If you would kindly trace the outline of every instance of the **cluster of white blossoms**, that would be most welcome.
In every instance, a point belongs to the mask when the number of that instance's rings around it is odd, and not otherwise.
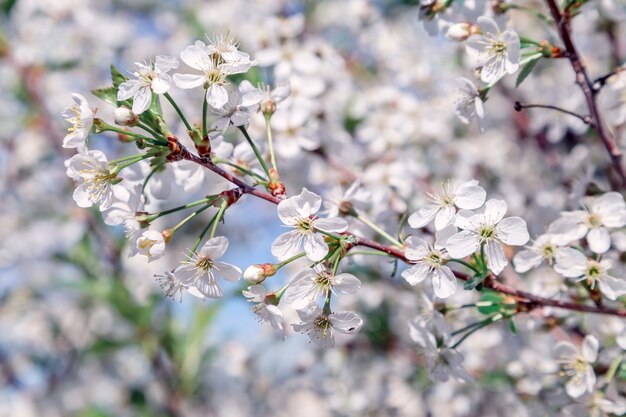
[[[618,234],[626,225],[626,204],[622,195],[616,192],[611,192],[595,197],[586,197],[581,202],[583,210],[568,211],[562,212],[560,217],[548,226],[545,233],[537,237],[531,246],[514,256],[515,271],[522,273],[537,267],[545,261],[557,272],[567,278],[573,278],[587,286],[592,290],[598,289],[605,296],[611,300],[626,294],[626,279],[615,277],[610,273],[617,255],[611,248],[611,230]]]
[[[412,228],[422,228],[433,221],[437,231],[435,242],[432,246],[423,239],[411,235],[405,242],[405,255],[415,266],[401,274],[412,286],[428,277],[432,276],[434,294],[441,299],[454,295],[456,288],[456,278],[447,263],[471,256],[476,260],[479,250],[483,261],[486,256],[486,265],[477,264],[486,273],[485,267],[495,274],[500,274],[508,262],[503,250],[503,245],[520,246],[528,243],[529,237],[525,221],[519,217],[503,218],[507,210],[505,201],[493,199],[485,202],[487,192],[474,180],[459,184],[451,181],[443,184],[441,195],[435,194],[431,195],[432,202],[411,215],[408,221]]]
[[[98,207],[106,225],[123,225],[132,255],[168,262],[174,236],[187,225],[198,223],[192,248],[178,252],[178,262],[156,276],[166,295],[181,300],[184,292],[200,299],[224,297],[221,281],[236,282],[243,276],[246,287],[242,292],[259,321],[266,322],[284,336],[291,330],[307,334],[313,344],[324,348],[335,346],[337,333],[352,335],[367,325],[349,302],[362,292],[353,264],[371,265],[362,258],[387,257],[410,287],[425,282],[419,307],[424,313],[409,322],[409,334],[434,381],[471,381],[460,347],[471,334],[495,323],[505,322],[516,333],[515,317],[539,308],[575,306],[513,289],[502,282],[540,267],[544,261],[562,276],[560,284],[587,291],[597,307],[593,312],[602,312],[604,297],[611,302],[626,294],[626,281],[612,272],[621,252],[610,249],[623,243],[626,209],[623,196],[616,191],[582,199],[583,210],[564,212],[533,243],[513,256],[513,247],[526,245],[530,238],[527,223],[520,216],[506,216],[510,206],[502,199],[489,199],[477,180],[447,180],[438,192],[418,193],[430,188],[427,183],[431,161],[412,162],[413,153],[402,154],[406,138],[422,133],[411,125],[417,99],[393,88],[343,106],[340,111],[321,105],[323,95],[339,100],[341,75],[334,51],[320,44],[300,51],[292,47],[305,22],[294,21],[277,45],[263,44],[254,60],[229,37],[219,36],[187,46],[178,58],[162,55],[136,66],[129,79],[112,66],[113,86],[93,91],[96,96],[114,106],[115,127],[98,118],[83,96],[73,95],[75,103],[63,116],[72,124],[62,145],[79,152],[66,162],[67,175],[77,183],[73,198],[80,207]],[[478,13],[468,3],[420,1],[421,19],[447,28],[448,37],[464,43],[469,63],[484,86],[480,88],[464,77],[455,111],[464,124],[475,119],[484,132],[485,101],[490,90],[505,77],[553,53],[551,45],[524,40],[511,28],[500,30],[506,22],[488,13]],[[253,264],[244,271],[224,260],[230,242],[221,226],[244,195],[276,205],[277,218],[289,230],[274,237],[270,252],[278,262]],[[593,367],[599,347],[589,335],[580,354],[572,344],[558,345],[559,363],[569,379],[564,388],[571,397],[594,393],[596,381]],[[115,132],[123,142],[134,142],[140,153],[109,160],[102,151],[90,149],[89,133]],[[310,179],[317,194],[298,184],[299,156],[307,152],[325,163]],[[201,113],[188,118],[189,108],[179,105],[174,97],[190,89],[202,90]],[[328,166],[342,172],[350,186],[345,192],[327,192]],[[486,317],[454,330],[457,310],[471,308]],[[252,83],[262,77],[256,66],[271,67],[273,86]],[[322,132],[338,125],[345,134],[331,142]],[[351,171],[346,161],[358,161],[364,168],[362,178]],[[482,299],[457,306],[451,302],[471,297],[479,292]],[[458,178],[471,178],[476,171],[460,166]],[[511,192],[513,214],[521,212],[523,205]],[[497,158],[486,158],[485,170],[499,168]],[[185,204],[162,206],[183,194]],[[405,221],[421,235],[406,235]],[[434,125],[430,140],[437,141],[439,125]],[[458,281],[465,281],[463,296],[458,289]],[[415,202],[429,201],[414,212]],[[471,151],[491,153],[496,150],[479,148]],[[361,155],[354,149],[367,149],[371,154]],[[529,75],[520,73],[518,85]],[[435,297],[450,304],[432,303]],[[437,166],[432,172],[449,172]],[[514,269],[506,268],[513,257]],[[328,196],[324,211],[322,195]]]

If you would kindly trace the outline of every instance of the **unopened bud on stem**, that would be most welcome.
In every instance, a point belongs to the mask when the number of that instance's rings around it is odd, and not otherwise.
[[[259,284],[263,282],[266,278],[272,276],[276,273],[277,269],[275,265],[268,263],[263,264],[256,264],[252,265],[245,270],[243,276],[247,281],[253,284]]]
[[[132,127],[137,125],[139,119],[138,115],[133,112],[128,107],[124,106],[120,106],[113,111],[114,119],[115,123],[121,126],[127,126]]]

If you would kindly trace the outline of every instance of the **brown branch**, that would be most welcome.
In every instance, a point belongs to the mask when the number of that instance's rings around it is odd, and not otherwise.
[[[585,97],[589,111],[597,132],[604,144],[610,156],[612,164],[620,178],[622,187],[626,187],[626,173],[621,163],[622,157],[622,153],[611,136],[606,130],[604,126],[597,106],[596,97],[597,90],[595,89],[592,81],[589,77],[586,69],[576,49],[570,34],[570,17],[567,13],[562,14],[555,0],[546,0],[547,5],[554,20],[560,37],[565,47],[567,54],[566,54],[576,75],[576,82],[580,87]]]
[[[524,311],[530,311],[536,308],[551,307],[576,311],[626,317],[626,309],[613,309],[604,307],[583,305],[540,297],[511,287],[496,281],[495,277],[491,276],[483,282],[485,287],[514,297],[520,305],[525,307]],[[185,159],[203,166],[221,176],[239,187],[243,193],[250,194],[277,205],[283,200],[259,190],[244,182],[235,176],[215,165],[209,157],[200,157],[191,153],[180,143],[176,137],[171,136],[167,138],[170,143],[171,160]],[[353,246],[363,246],[380,251],[405,262],[410,263],[400,248],[389,246],[347,232],[343,235],[352,236],[354,240]],[[466,274],[455,271],[455,276],[462,281],[468,281],[471,277]]]

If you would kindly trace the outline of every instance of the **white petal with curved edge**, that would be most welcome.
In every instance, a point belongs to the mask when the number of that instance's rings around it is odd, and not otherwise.
[[[516,272],[520,273],[524,273],[538,266],[543,260],[543,256],[541,252],[537,250],[526,249],[519,252],[514,256],[513,261],[514,268]]]
[[[451,258],[462,258],[476,252],[479,246],[479,239],[477,235],[470,231],[464,230],[450,237],[447,241],[445,247]]]
[[[201,74],[174,74],[173,78],[174,82],[178,88],[187,89],[191,89],[199,87],[203,85],[206,81],[206,77]]]
[[[133,102],[132,111],[136,114],[140,114],[149,108],[151,103],[152,97],[152,91],[147,87],[145,86],[138,89],[137,92],[133,98]]]
[[[587,235],[587,241],[591,250],[595,253],[599,254],[604,253],[609,250],[611,243],[609,232],[605,227],[600,227],[598,228],[590,229]]]
[[[329,320],[335,330],[340,333],[347,334],[352,334],[358,332],[363,325],[363,321],[361,317],[357,314],[353,312],[349,311],[339,311],[341,312],[336,312],[329,315]]]
[[[439,205],[430,204],[423,207],[409,217],[408,222],[411,228],[421,228],[425,226],[432,221],[440,209]]]
[[[526,222],[520,217],[515,216],[502,219],[496,226],[496,237],[504,243],[508,245],[513,245],[520,246],[526,244],[530,238],[527,228]]]
[[[208,258],[212,260],[218,259],[222,257],[228,248],[229,242],[227,238],[223,236],[218,236],[208,240],[202,247],[199,252],[203,256]]]
[[[319,218],[314,220],[313,224],[316,229],[321,230],[327,232],[339,232],[337,233],[343,232],[348,229],[348,224],[346,220],[338,217],[332,218]]]
[[[432,280],[433,285],[433,289],[436,296],[443,299],[448,297],[454,295],[456,291],[456,278],[450,268],[446,266],[441,267],[436,269]]]
[[[583,358],[589,363],[594,363],[597,359],[599,344],[598,340],[592,335],[587,335],[584,339],[582,346],[582,350]]]
[[[304,236],[304,250],[308,259],[315,262],[322,260],[328,253],[328,246],[325,242],[323,237],[317,234],[311,233]]]
[[[280,235],[273,241],[271,249],[272,255],[281,261],[288,259],[301,252],[301,248],[303,236],[299,232],[294,230]]]
[[[480,186],[476,185],[474,181],[470,181],[460,185],[455,193],[454,197],[455,205],[460,208],[472,210],[480,207],[484,204],[486,197],[486,191]]]
[[[508,260],[506,258],[501,244],[497,242],[492,241],[485,244],[485,253],[487,257],[487,263],[488,267],[494,274],[498,275],[504,268],[508,264]]]
[[[453,223],[454,218],[456,211],[454,207],[446,206],[441,208],[438,212],[435,217],[435,226],[436,230],[440,230]]]
[[[416,264],[409,269],[402,272],[401,276],[411,285],[415,285],[418,283],[423,281],[428,275],[431,271],[431,267],[425,264]]]
[[[214,267],[217,276],[226,280],[232,282],[238,281],[241,277],[242,273],[241,269],[233,265],[223,262],[214,262]]]

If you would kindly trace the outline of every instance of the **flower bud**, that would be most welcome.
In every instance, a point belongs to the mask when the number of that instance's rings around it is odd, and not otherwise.
[[[115,123],[121,126],[128,126],[132,127],[137,125],[138,121],[138,115],[132,112],[128,107],[124,106],[120,106],[113,111],[114,119]]]
[[[459,42],[466,40],[471,34],[471,25],[468,23],[458,23],[451,26],[447,31],[446,36],[452,40]]]
[[[244,279],[253,284],[259,284],[263,282],[266,278],[274,275],[277,271],[276,266],[272,264],[267,263],[265,264],[256,264],[252,265],[245,270],[243,274]]]

